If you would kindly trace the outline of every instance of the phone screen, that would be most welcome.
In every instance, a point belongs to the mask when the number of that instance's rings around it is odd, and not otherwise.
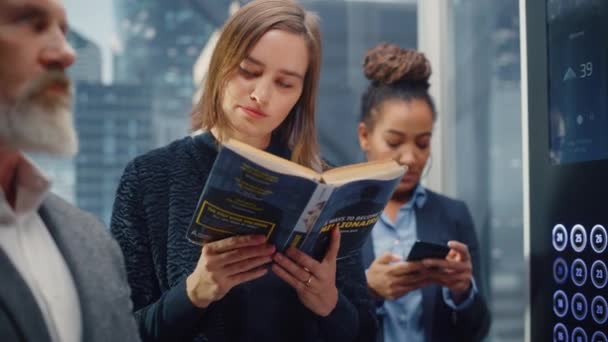
[[[451,249],[446,245],[439,244],[421,241],[416,241],[406,259],[408,261],[417,261],[425,259],[432,258],[444,259]]]

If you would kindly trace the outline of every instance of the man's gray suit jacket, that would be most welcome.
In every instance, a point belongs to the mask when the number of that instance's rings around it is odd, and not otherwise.
[[[91,215],[83,212],[67,203],[55,195],[49,194],[41,206],[39,213],[67,263],[75,282],[81,308],[83,333],[82,340],[87,342],[106,341],[140,341],[133,315],[129,288],[127,282],[122,253],[103,225]],[[0,248],[0,341],[33,341],[40,342],[51,341],[43,316],[29,288],[4,251]]]

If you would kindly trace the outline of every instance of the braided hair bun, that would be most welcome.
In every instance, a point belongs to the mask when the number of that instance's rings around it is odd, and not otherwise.
[[[423,53],[409,49],[403,49],[394,44],[383,43],[367,51],[363,65],[364,74],[372,83],[388,85],[405,82],[422,86],[428,90],[429,84],[428,80],[431,74],[431,68],[430,63]]]

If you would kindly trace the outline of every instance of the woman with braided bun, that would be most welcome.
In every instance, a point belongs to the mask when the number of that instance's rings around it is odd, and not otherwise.
[[[399,184],[364,248],[363,256],[369,290],[377,298],[377,313],[380,323],[378,341],[394,342],[399,341],[477,341],[484,338],[490,327],[490,315],[483,293],[480,270],[479,247],[471,216],[464,202],[446,197],[424,188],[420,182],[426,168],[430,167],[431,138],[437,114],[429,91],[430,63],[422,53],[390,44],[381,44],[369,50],[365,57],[363,70],[370,83],[362,97],[361,116],[358,132],[360,145],[368,160],[392,158],[408,166],[408,171]],[[428,259],[412,262],[403,260],[416,240],[420,240],[449,245],[450,251],[445,259]]]

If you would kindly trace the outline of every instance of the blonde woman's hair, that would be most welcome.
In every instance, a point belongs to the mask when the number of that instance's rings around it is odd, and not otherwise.
[[[220,142],[225,138],[223,135],[231,125],[222,109],[223,98],[227,82],[254,46],[266,32],[276,29],[303,36],[309,51],[309,62],[302,89],[302,94],[288,116],[273,133],[283,144],[287,144],[292,152],[291,160],[298,163],[318,170],[322,167],[319,154],[315,123],[315,112],[321,61],[321,42],[318,17],[314,14],[305,10],[293,0],[255,0],[242,7],[226,22],[211,58],[207,75],[203,87],[203,93],[191,116],[192,129],[217,130]]]

